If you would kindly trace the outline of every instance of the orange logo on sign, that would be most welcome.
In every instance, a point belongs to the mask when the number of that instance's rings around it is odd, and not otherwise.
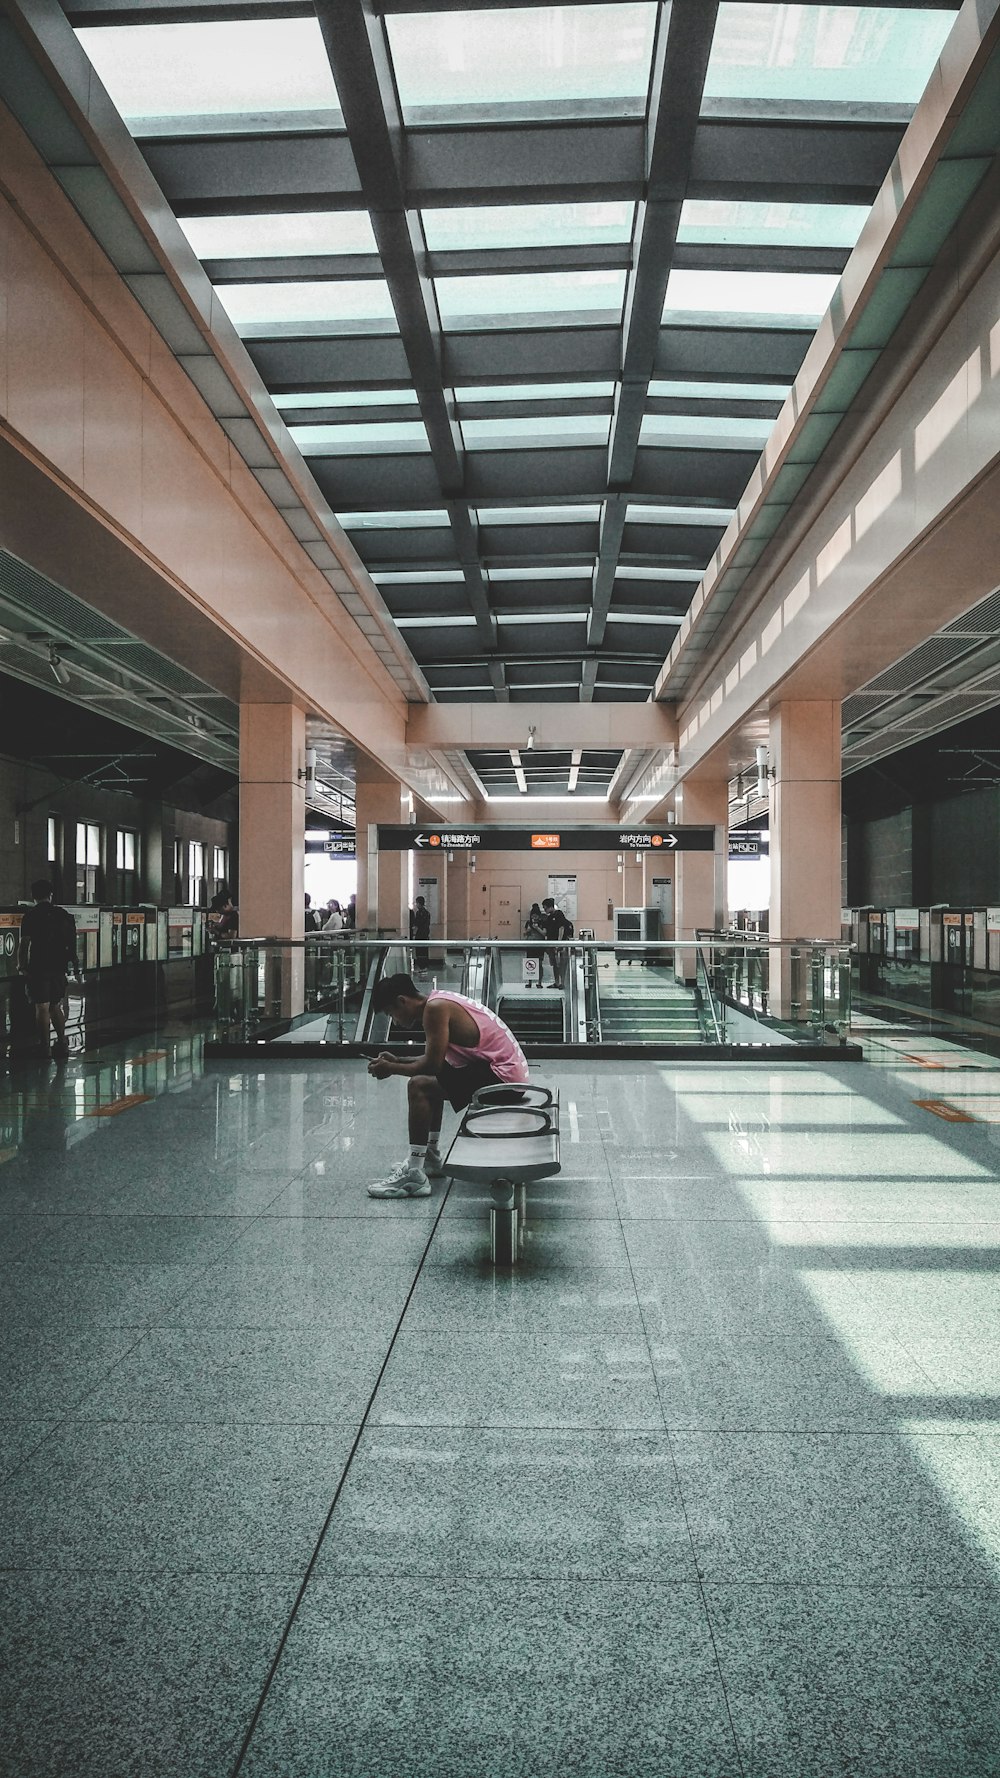
[[[661,847],[663,843],[662,836],[658,834],[653,834],[651,838],[651,845],[654,847]]]
[[[433,834],[429,836],[429,844],[433,847],[438,847],[441,843],[440,836]]]
[[[560,845],[560,834],[547,834],[540,833],[531,835],[531,849],[558,849]]]

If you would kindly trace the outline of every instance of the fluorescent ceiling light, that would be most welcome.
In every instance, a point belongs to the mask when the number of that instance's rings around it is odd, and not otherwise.
[[[88,27],[77,31],[77,37],[121,115],[130,123],[148,118],[232,116],[339,110],[338,99],[317,18],[285,17],[266,20],[238,20]]]
[[[955,12],[896,9],[873,6],[802,5],[778,3],[747,5],[744,0],[721,0],[704,90],[706,98],[727,97],[803,101],[884,102],[917,104],[954,23]]]
[[[330,325],[333,331],[340,324],[361,320],[396,321],[387,283],[382,279],[231,284],[217,287],[214,293],[239,332],[251,327],[273,326],[289,329],[297,325]]]
[[[543,564],[529,567],[503,568],[489,568],[486,572],[487,579],[491,582],[554,579],[578,579],[589,580],[593,571],[593,563],[576,566],[547,566]]]
[[[273,394],[271,398],[278,411],[333,408],[340,407],[371,407],[417,405],[418,398],[415,389],[381,391],[338,390],[327,392],[316,392],[312,391],[295,394]]]
[[[575,443],[607,445],[610,429],[610,415],[548,415],[537,417],[460,420],[465,448],[532,448],[554,440],[570,446]]]
[[[773,429],[773,419],[742,416],[690,416],[671,414],[648,413],[643,416],[640,426],[640,444],[685,449],[762,449]]]
[[[275,258],[296,256],[377,254],[377,245],[368,212],[322,212],[270,212],[262,214],[179,218],[180,226],[199,259]]]
[[[664,319],[673,314],[692,313],[717,316],[751,314],[755,316],[795,317],[818,322],[826,311],[839,281],[837,274],[708,270],[674,270],[669,276],[663,314]]]
[[[663,625],[667,624],[678,625],[683,621],[684,616],[647,611],[620,611],[613,607],[609,610],[607,621],[611,623],[630,623],[636,625]]]
[[[431,251],[502,249],[630,243],[634,217],[634,203],[624,202],[508,205],[484,205],[466,208],[422,210],[425,239]]]
[[[678,242],[689,243],[823,247],[853,249],[870,212],[867,205],[773,202],[747,202],[736,200],[689,200],[683,203],[678,234]]]
[[[404,117],[420,106],[533,104],[577,100],[644,98],[648,87],[656,13],[655,5],[621,0],[616,3],[388,14],[386,20],[395,77]]]

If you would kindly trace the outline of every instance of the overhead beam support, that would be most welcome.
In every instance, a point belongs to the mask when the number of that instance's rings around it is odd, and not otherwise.
[[[533,755],[550,748],[569,753],[577,749],[670,749],[676,745],[677,725],[673,707],[661,704],[601,703],[582,709],[579,704],[507,705],[474,702],[408,706],[406,748],[446,750],[455,748],[525,750],[530,722],[534,726]]]

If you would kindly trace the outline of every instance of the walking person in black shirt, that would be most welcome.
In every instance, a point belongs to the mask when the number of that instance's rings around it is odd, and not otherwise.
[[[25,978],[29,999],[34,1004],[40,1055],[48,1057],[50,1022],[57,1040],[52,1053],[63,1060],[70,1052],[65,1032],[66,1018],[67,972],[78,975],[75,923],[68,911],[52,904],[53,887],[47,880],[37,880],[30,887],[35,905],[22,917],[17,966]]]
[[[409,939],[418,941],[420,947],[414,951],[414,964],[417,969],[427,969],[429,965],[429,955],[426,945],[431,929],[431,916],[423,896],[419,895],[415,898],[415,906],[409,910]]]
[[[574,927],[552,897],[543,898],[541,913],[546,935],[550,941],[559,941],[568,939],[574,936]],[[554,979],[553,985],[558,988],[562,986],[565,970],[565,954],[554,950],[549,950],[548,955],[552,967]]]

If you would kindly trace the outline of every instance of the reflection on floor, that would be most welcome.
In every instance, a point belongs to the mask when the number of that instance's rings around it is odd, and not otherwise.
[[[363,1186],[402,1153],[402,1083],[369,1081],[362,1063],[203,1064],[196,1039],[21,1073],[0,1088],[0,1227],[3,1236],[2,1651],[3,1769],[33,1778],[478,1778],[826,1778],[982,1778],[999,1770],[1000,1508],[999,1067],[976,1053],[873,1029],[866,1065],[548,1064],[534,1072],[562,1089],[564,1173],[534,1194],[523,1267],[498,1275],[487,1264],[485,1208],[471,1187],[437,1185],[430,1200],[373,1202]],[[926,1108],[928,1099],[968,1107],[972,1121],[951,1123]]]

